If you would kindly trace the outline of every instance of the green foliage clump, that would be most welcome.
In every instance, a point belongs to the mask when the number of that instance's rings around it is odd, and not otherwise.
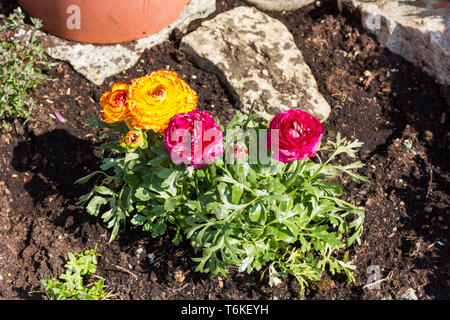
[[[320,148],[315,161],[310,158],[286,164],[272,158],[267,164],[246,162],[230,164],[220,160],[200,169],[173,164],[164,144],[163,137],[149,131],[145,147],[133,149],[121,147],[119,139],[113,137],[103,145],[101,169],[81,179],[77,183],[85,183],[96,174],[104,175],[102,182],[81,198],[79,204],[85,204],[89,214],[101,217],[108,227],[112,228],[111,241],[115,238],[119,230],[128,219],[156,238],[172,228],[175,244],[187,238],[199,256],[193,259],[198,263],[197,271],[206,272],[213,276],[220,274],[225,276],[232,267],[242,272],[261,271],[261,277],[268,273],[269,285],[278,285],[284,275],[292,275],[299,281],[302,296],[309,280],[320,280],[323,273],[327,271],[333,274],[342,272],[346,274],[349,282],[354,281],[353,271],[356,267],[347,260],[348,248],[356,242],[360,243],[365,214],[363,210],[340,198],[343,192],[340,186],[329,180],[341,173],[347,174],[357,182],[368,182],[366,178],[355,173],[363,165],[360,161],[347,165],[336,165],[331,162],[338,154],[346,154],[353,158],[363,143],[356,141],[351,142],[338,135],[335,141],[329,141]],[[267,124],[257,124],[255,115],[248,117],[238,112],[225,130],[231,130],[252,128],[256,131],[267,129]],[[107,127],[123,134],[128,130],[124,124],[106,124],[94,120],[91,125]],[[225,152],[234,150],[235,140],[225,139]],[[250,140],[245,142],[247,150],[259,143]]]
[[[105,299],[113,296],[112,294],[104,291],[104,284],[105,280],[102,278],[85,286],[85,282],[96,272],[97,266],[97,257],[101,255],[95,252],[97,247],[80,253],[68,253],[69,260],[65,265],[65,272],[59,276],[60,281],[54,278],[49,280],[45,280],[41,279],[41,284],[45,287],[45,291],[49,299],[54,300],[94,300]]]
[[[38,19],[30,18],[33,25],[29,27],[25,22],[25,16],[21,9],[17,8],[14,12],[7,17],[0,25],[0,129],[5,128],[9,128],[11,122],[17,118],[27,121],[31,119],[31,110],[37,105],[33,98],[29,96],[29,90],[35,89],[37,85],[41,83],[45,76],[39,67],[41,65],[49,68],[53,67],[55,63],[50,62],[44,52],[42,44],[37,40],[36,31],[42,27],[41,23]]]

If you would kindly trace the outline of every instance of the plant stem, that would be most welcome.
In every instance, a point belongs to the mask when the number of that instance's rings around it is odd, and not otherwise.
[[[304,161],[302,160],[296,160],[297,166],[295,170],[292,174],[290,178],[289,179],[286,184],[286,188],[289,188],[295,181],[301,171],[302,170]]]
[[[215,164],[209,166],[210,175],[210,177],[211,183],[216,177],[216,167],[213,165]]]
[[[246,122],[243,129],[244,131],[246,130],[248,125],[251,120],[250,121],[250,116],[252,115],[254,108],[256,104],[256,101],[253,101],[251,107],[251,108],[248,115]]]
[[[292,191],[291,194],[295,192],[300,188],[304,186],[305,184],[309,182],[313,179],[316,178],[323,169],[330,161],[332,158],[331,156],[326,162],[322,164],[318,170],[309,178],[305,181],[299,186]]]

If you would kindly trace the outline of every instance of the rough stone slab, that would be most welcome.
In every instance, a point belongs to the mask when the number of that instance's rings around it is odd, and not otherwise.
[[[304,59],[301,52],[296,46],[292,35],[281,22],[252,7],[239,7],[221,14],[209,21],[205,21],[198,29],[187,35],[182,39],[181,48],[191,60],[202,68],[217,74],[228,87],[235,100],[244,111],[248,111],[253,101],[256,102],[255,110],[267,119],[284,110],[295,108],[304,110],[316,116],[322,121],[326,119],[330,112],[330,106],[319,92],[317,86],[316,81]]]
[[[373,33],[379,42],[383,44],[391,51],[402,56],[407,60],[422,68],[427,73],[436,78],[439,83],[450,85],[450,10],[445,1],[435,0],[427,0],[420,2],[392,0],[374,0],[370,1],[364,0],[337,0],[341,11],[346,6],[358,9],[361,13],[363,27]]]
[[[248,3],[255,6],[260,10],[275,11],[289,11],[296,10],[300,8],[310,4],[317,0],[244,0]]]
[[[178,28],[182,30],[186,28],[191,21],[201,18],[205,18],[216,10],[216,0],[192,0],[183,10],[179,17],[173,24],[159,32],[138,40],[125,43],[110,45],[100,45],[81,43],[62,39],[40,31],[39,35],[42,39],[46,51],[48,55],[55,59],[67,61],[72,65],[74,69],[80,73],[96,85],[101,85],[105,78],[116,74],[133,66],[139,59],[145,49],[150,48],[167,40],[173,29]]]

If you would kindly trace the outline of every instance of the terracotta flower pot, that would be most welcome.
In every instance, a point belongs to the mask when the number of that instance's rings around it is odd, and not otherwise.
[[[45,30],[57,36],[71,40],[93,43],[116,43],[139,39],[159,31],[174,22],[179,16],[182,10],[191,0],[19,0],[20,6],[32,16],[42,19]]]

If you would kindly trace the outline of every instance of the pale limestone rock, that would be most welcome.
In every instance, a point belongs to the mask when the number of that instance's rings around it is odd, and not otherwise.
[[[289,11],[296,10],[300,8],[310,4],[317,0],[244,0],[248,3],[257,7],[258,9],[272,11]]]
[[[81,43],[71,41],[63,39],[41,32],[40,31],[39,36],[44,38],[43,41],[46,51],[52,58],[69,62],[73,67],[76,70],[96,85],[101,85],[105,78],[116,74],[133,66],[139,59],[145,49],[150,48],[167,40],[171,32],[176,28],[185,29],[191,21],[206,17],[216,10],[216,0],[192,0],[183,10],[179,17],[173,24],[159,32],[138,40],[124,44],[104,45],[100,45]]]
[[[281,22],[252,7],[238,7],[234,9],[216,16],[213,20],[203,22],[199,28],[182,39],[181,48],[193,62],[205,69],[218,75],[227,86],[238,104],[245,111],[249,110],[252,103],[256,102],[256,111],[267,119],[280,112],[289,109],[301,109],[314,115],[322,121],[326,119],[330,112],[330,106],[319,92],[317,86],[316,81],[304,59],[301,52],[296,46],[292,35]]]
[[[408,288],[400,297],[401,300],[418,300],[418,298],[414,289],[412,288]]]
[[[427,73],[435,77],[439,83],[450,85],[450,8],[439,8],[438,3],[442,5],[442,1],[428,0],[423,7],[412,1],[386,0],[338,0],[338,4],[341,10],[348,5],[359,10],[361,14],[363,27],[373,33],[379,42],[383,44],[391,51],[402,56],[407,60],[422,68]]]

